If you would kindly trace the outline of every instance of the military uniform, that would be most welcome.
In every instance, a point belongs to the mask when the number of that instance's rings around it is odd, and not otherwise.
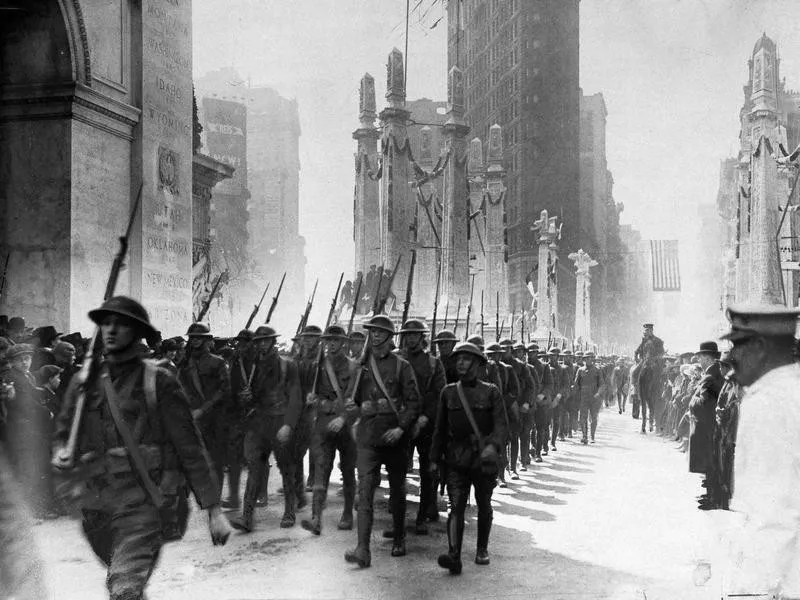
[[[245,425],[244,455],[248,466],[248,476],[246,485],[241,519],[235,519],[230,522],[238,529],[251,532],[253,525],[253,511],[261,488],[265,463],[272,452],[282,476],[284,492],[284,514],[280,522],[281,527],[292,527],[295,522],[295,457],[291,439],[285,444],[278,439],[278,433],[283,426],[288,426],[292,432],[297,425],[303,406],[297,367],[292,360],[279,356],[273,347],[266,355],[260,354],[257,358],[252,387],[252,399]],[[256,330],[253,341],[278,336],[270,326],[261,326]]]
[[[99,375],[86,391],[86,405],[79,436],[77,453],[89,476],[86,495],[82,500],[83,529],[94,552],[108,567],[107,586],[112,600],[139,599],[152,573],[165,540],[162,531],[162,513],[146,490],[128,455],[128,451],[111,414],[109,402],[116,401],[122,419],[138,446],[151,479],[180,512],[182,494],[176,475],[179,471],[186,477],[201,508],[209,508],[219,503],[219,486],[206,454],[203,442],[193,422],[188,401],[176,377],[152,365],[146,365],[135,348],[119,355],[110,355],[100,366]],[[102,308],[89,314],[98,324],[107,313],[123,311],[151,329],[146,311],[134,301],[120,296],[107,301]],[[59,442],[66,443],[77,399],[74,394],[67,397],[57,422],[55,438]],[[145,379],[150,377],[154,388],[155,410],[151,410],[147,396]],[[118,397],[109,401],[107,396],[106,385],[110,385]]]
[[[205,350],[198,354],[190,354],[179,368],[178,378],[186,393],[192,411],[202,410],[204,414],[195,420],[213,464],[220,489],[223,481],[223,475],[226,458],[228,413],[230,409],[230,376],[227,364],[222,358]],[[192,331],[202,324],[194,324],[188,331],[190,338],[196,335],[211,338],[207,328],[204,333],[196,334]]]
[[[505,352],[501,362],[508,366],[513,372],[512,380],[517,384],[512,383],[506,392],[521,409],[522,419],[516,423],[512,423],[512,429],[509,433],[510,441],[510,465],[512,476],[516,474],[518,461],[527,466],[530,461],[530,455],[529,424],[524,416],[524,404],[530,405],[532,396],[535,391],[536,385],[525,363],[511,356],[512,341],[506,338],[499,343]]]
[[[400,354],[412,367],[421,395],[420,417],[424,416],[428,419],[424,427],[420,427],[417,435],[410,440],[409,455],[416,449],[419,457],[420,492],[420,502],[416,521],[419,533],[423,533],[425,529],[424,523],[428,516],[438,515],[436,508],[436,493],[435,482],[429,470],[430,461],[429,456],[434,424],[441,391],[447,384],[445,370],[442,362],[419,347],[416,351],[401,350]],[[405,324],[401,334],[405,331],[408,324]]]
[[[359,367],[362,371],[359,387],[354,391],[352,411],[358,415],[357,438],[357,459],[359,502],[357,514],[358,528],[358,545],[355,551],[346,553],[345,557],[348,562],[356,562],[363,567],[370,567],[371,559],[369,549],[373,523],[374,494],[380,482],[380,468],[385,465],[388,473],[394,537],[393,556],[405,555],[406,475],[408,434],[419,414],[420,394],[413,371],[408,362],[389,351],[389,342],[381,349],[383,354],[377,355],[375,348],[367,348],[367,364]],[[367,327],[381,329],[394,335],[394,328],[388,317],[380,315],[373,318]],[[398,427],[405,432],[397,443],[390,445],[382,438],[386,433]],[[384,391],[379,381],[383,383]]]
[[[339,529],[348,530],[352,528],[355,493],[356,444],[351,434],[352,422],[348,422],[350,417],[346,411],[345,394],[351,385],[355,368],[344,352],[324,357],[319,373],[317,390],[313,397],[316,417],[314,421],[311,442],[312,448],[311,455],[315,462],[312,507],[312,520],[308,522],[304,521],[303,526],[318,535],[321,530],[322,513],[324,508],[336,451],[340,453],[340,464],[343,481],[344,509],[339,524]],[[326,329],[325,336],[339,336],[345,344],[347,337],[345,332],[341,327],[333,326]],[[337,418],[342,418],[345,422],[338,432],[329,430],[330,423]]]
[[[298,508],[302,508],[306,505],[305,490],[313,485],[315,461],[313,454],[309,457],[309,468],[308,481],[305,477],[304,461],[305,455],[311,448],[311,440],[313,424],[312,406],[304,401],[312,390],[317,367],[317,360],[319,337],[322,332],[319,327],[312,325],[304,328],[300,336],[316,338],[316,344],[307,349],[302,350],[296,361],[300,379],[301,395],[304,400],[303,407],[296,427],[293,432],[292,443],[296,468],[295,475],[295,492],[298,502]]]
[[[512,438],[513,432],[523,426],[530,412],[522,412],[516,400],[517,394],[509,394],[505,392],[509,387],[518,385],[512,368],[499,360],[502,350],[499,344],[492,344],[487,349],[487,355],[490,356],[485,366],[479,368],[479,380],[492,384],[497,387],[503,401],[503,413],[506,436],[503,442],[499,477],[500,481],[500,487],[506,487],[504,474],[511,464],[509,458],[511,451]],[[518,475],[512,471],[511,479],[518,479]],[[528,463],[523,461],[522,469],[525,470]]]
[[[562,400],[562,408],[559,435],[559,439],[563,440],[566,437],[572,438],[575,429],[577,425],[579,412],[579,402],[574,387],[575,376],[578,368],[568,357],[572,356],[571,351],[565,351],[564,355],[566,361],[562,367],[565,372],[565,394]]]
[[[231,379],[231,397],[228,406],[228,433],[226,463],[228,467],[229,493],[228,499],[222,504],[227,508],[240,508],[240,494],[241,469],[244,462],[244,425],[245,409],[243,395],[251,393],[252,380],[255,373],[255,352],[252,348],[244,353],[240,348],[234,353],[230,367]],[[251,342],[253,335],[251,331],[243,330],[236,336],[238,341],[247,343]]]
[[[466,377],[458,383],[450,384],[444,388],[438,410],[431,452],[432,460],[447,465],[447,485],[450,502],[450,512],[448,518],[448,534],[449,550],[447,555],[440,556],[439,564],[456,574],[461,572],[461,554],[464,526],[464,514],[471,486],[474,490],[478,509],[478,521],[476,563],[488,565],[488,545],[493,515],[491,504],[492,492],[496,484],[496,461],[493,469],[491,463],[502,450],[506,436],[503,400],[497,387],[482,381]],[[455,352],[468,352],[480,359],[480,350],[472,344],[465,343],[457,346]],[[462,402],[461,393],[469,406],[482,440],[478,439]]]
[[[551,450],[557,450],[556,441],[559,435],[563,438],[563,430],[567,430],[567,424],[568,414],[566,408],[570,393],[571,387],[571,381],[569,378],[569,371],[564,364],[557,363],[550,366],[555,377],[556,385],[556,396],[552,399],[550,411],[551,415]]]
[[[577,370],[575,380],[575,389],[580,401],[580,421],[582,433],[581,443],[588,444],[589,422],[591,418],[591,439],[594,443],[599,412],[602,402],[600,395],[604,383],[602,372],[593,364],[588,363]],[[592,353],[587,353],[585,358],[590,359],[594,358]]]
[[[533,408],[533,426],[534,438],[533,443],[536,462],[542,462],[542,456],[548,454],[549,446],[549,437],[552,412],[550,406],[556,392],[557,380],[550,364],[542,361],[537,357],[536,361],[531,364],[538,374],[539,385]]]

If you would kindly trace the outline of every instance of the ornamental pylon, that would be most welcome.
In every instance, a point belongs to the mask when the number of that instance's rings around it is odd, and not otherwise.
[[[576,300],[575,304],[576,308],[575,319],[575,338],[587,342],[591,342],[591,298],[590,294],[591,282],[591,276],[590,269],[600,263],[591,258],[588,254],[581,249],[577,252],[569,254],[568,258],[575,263],[576,273]]]

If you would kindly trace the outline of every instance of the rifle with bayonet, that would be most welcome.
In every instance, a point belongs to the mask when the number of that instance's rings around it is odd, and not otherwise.
[[[381,299],[378,305],[378,314],[383,314],[385,310],[386,303],[391,292],[392,286],[398,270],[401,261],[402,255],[400,255],[397,260],[392,274],[387,283],[387,286],[385,292],[383,292]]]
[[[526,343],[525,336],[525,318],[526,320],[524,308],[522,311],[521,320],[521,343],[525,344]]]
[[[437,321],[437,316],[439,299],[441,278],[441,269],[437,269],[437,276],[435,292],[433,313],[431,327],[431,351],[434,356],[438,356],[438,344],[434,343],[436,337]],[[446,321],[444,326],[446,329]]]
[[[273,297],[271,305],[265,320],[265,324],[269,324],[274,311],[277,305],[280,296],[282,291],[286,276],[286,272],[284,272],[278,289],[275,296]]]
[[[515,313],[513,309],[510,318],[510,333],[509,337],[513,342],[514,334],[514,319]]]
[[[3,297],[7,279],[7,274],[10,256],[11,252],[9,251],[6,256],[3,270],[2,277],[0,280],[0,298]]]
[[[447,327],[448,318],[449,314],[449,307],[450,301],[448,296],[446,303],[445,310],[444,323],[443,328],[446,329]],[[440,269],[437,278],[437,290],[439,285],[440,279]],[[437,301],[438,303],[438,298]]]
[[[469,303],[467,309],[466,319],[465,326],[465,342],[469,337],[469,333],[471,316],[473,297],[474,292],[475,274],[473,274],[471,279],[470,296]]]
[[[227,271],[219,274],[215,282],[209,295],[206,300],[203,304],[200,311],[195,318],[195,322],[199,322],[203,320],[209,309],[212,301],[220,287],[223,277],[227,272]]]
[[[481,290],[481,303],[480,316],[481,324],[480,322],[481,328],[481,337],[483,338],[485,333],[484,310],[484,290]]]
[[[460,313],[461,301],[459,297],[457,308],[457,312],[455,321],[453,329],[453,333],[457,336],[457,330],[460,318]]]
[[[403,312],[401,325],[407,321],[409,313],[412,295],[413,278],[416,264],[416,249],[412,250],[411,262],[408,275],[407,282],[406,294]]]
[[[79,431],[86,403],[86,393],[89,386],[95,379],[100,360],[102,343],[100,333],[100,327],[97,325],[90,340],[84,361],[79,372],[74,376],[69,385],[66,397],[67,402],[75,397],[74,408],[68,438],[65,444],[54,453],[52,464],[59,469],[66,470],[72,469],[75,465],[75,454],[77,447]],[[128,250],[129,240],[139,209],[141,202],[143,186],[140,186],[135,202],[131,211],[128,224],[124,235],[119,238],[119,249],[113,261],[104,293],[104,302],[114,296],[120,272],[123,267]]]
[[[348,325],[347,331],[348,337],[352,334],[353,326],[360,295],[363,279],[363,273],[359,278],[357,284],[355,292],[353,305]]]
[[[303,329],[306,327],[311,310],[312,309],[318,285],[318,279],[317,279],[310,298],[307,303],[305,311],[302,315],[296,331],[295,337],[299,336]]]
[[[375,279],[375,290],[373,296],[372,312],[373,316],[379,314],[378,310],[380,303],[380,296],[382,284],[384,269],[383,263],[379,268],[376,274]]]
[[[249,329],[258,313],[268,291],[270,283],[268,282],[258,304],[254,305],[254,308],[249,317],[247,321],[244,329]]]
[[[496,342],[499,343],[501,336],[500,322],[499,311],[499,290],[496,293],[496,324],[495,322],[496,328]]]

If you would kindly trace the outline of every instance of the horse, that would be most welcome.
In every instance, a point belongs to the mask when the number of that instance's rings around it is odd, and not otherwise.
[[[663,400],[664,374],[664,365],[660,359],[645,359],[641,364],[638,375],[638,389],[642,413],[641,417],[642,423],[641,432],[646,434],[646,427],[649,415],[649,429],[651,433],[654,428],[654,423],[656,419],[660,420],[665,404]]]

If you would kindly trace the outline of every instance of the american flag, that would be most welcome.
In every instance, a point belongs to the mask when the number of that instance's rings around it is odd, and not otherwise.
[[[653,291],[680,291],[681,287],[680,279],[679,256],[679,251],[678,240],[650,240],[651,250]]]

